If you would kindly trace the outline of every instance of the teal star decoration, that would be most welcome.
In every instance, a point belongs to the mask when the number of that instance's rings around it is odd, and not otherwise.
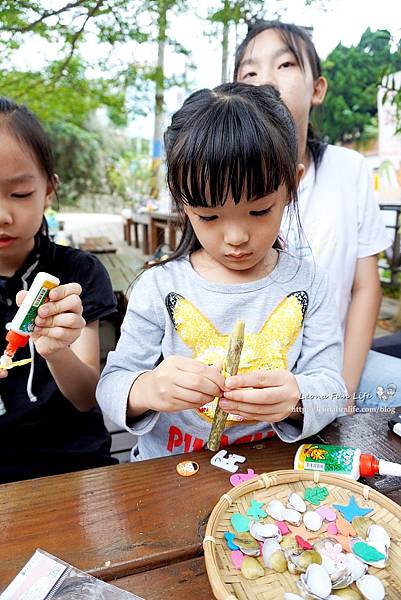
[[[225,532],[224,534],[225,540],[226,538],[227,544],[229,549],[235,551],[235,550],[239,550],[239,548],[233,541],[234,538],[236,537],[234,533],[229,532]]]
[[[266,517],[267,513],[261,508],[263,506],[264,502],[259,502],[254,499],[252,499],[250,508],[247,510],[247,514],[257,520],[258,520],[262,517]]]
[[[352,519],[357,516],[365,516],[374,510],[371,508],[363,508],[358,505],[356,501],[354,496],[351,496],[348,505],[342,505],[332,504],[338,511],[342,513],[344,517],[347,521],[352,522]]]
[[[310,487],[304,489],[304,499],[314,505],[319,505],[328,495],[328,491],[326,487],[322,486],[316,486]]]

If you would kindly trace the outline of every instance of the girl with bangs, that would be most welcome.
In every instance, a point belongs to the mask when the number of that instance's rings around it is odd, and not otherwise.
[[[291,114],[270,86],[253,87],[237,82],[193,93],[174,116],[165,136],[168,186],[183,220],[183,233],[177,251],[165,261],[146,270],[136,282],[122,327],[121,337],[114,352],[110,353],[96,393],[99,403],[112,420],[139,437],[132,458],[138,460],[193,451],[206,446],[217,400],[228,414],[222,445],[261,440],[276,434],[287,443],[315,434],[341,413],[347,395],[341,375],[342,359],[341,333],[334,301],[325,276],[308,261],[300,260],[283,251],[278,234],[285,207],[294,208],[303,165],[299,164],[296,131]],[[229,336],[238,317],[245,320],[245,339],[238,376],[225,379],[220,369],[226,355]]]
[[[347,409],[350,413],[372,407],[388,408],[401,405],[401,359],[375,351],[371,347],[382,296],[376,255],[391,245],[373,191],[371,177],[363,156],[356,151],[325,143],[317,137],[310,122],[313,110],[323,104],[327,88],[316,49],[308,32],[300,26],[276,21],[257,21],[249,29],[235,56],[234,79],[255,86],[269,84],[275,88],[293,116],[297,129],[299,144],[299,159],[306,168],[298,190],[298,206],[303,235],[299,234],[297,225],[285,211],[281,231],[287,250],[298,256],[312,257],[320,267],[327,271],[333,284],[344,341],[344,357],[343,374],[348,393]],[[387,389],[388,393],[380,396],[379,389]],[[396,346],[396,335],[392,341]]]

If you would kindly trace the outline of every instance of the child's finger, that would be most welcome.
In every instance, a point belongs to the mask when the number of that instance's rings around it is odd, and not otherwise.
[[[68,312],[59,314],[46,318],[36,317],[35,322],[35,332],[37,328],[49,328],[58,326],[61,327],[73,329],[83,329],[86,325],[86,323],[82,316],[75,313]]]
[[[8,374],[8,371],[5,369],[0,368],[0,379],[6,378]]]
[[[281,403],[289,394],[288,392],[280,387],[270,388],[242,388],[233,390],[225,391],[223,396],[226,400],[241,403],[248,403],[256,406],[267,405],[273,405]]]
[[[23,290],[22,290],[18,292],[16,296],[16,302],[19,307],[22,303],[24,299],[27,294],[27,291]]]
[[[228,377],[225,381],[225,389],[251,388],[264,388],[282,386],[285,382],[285,378],[288,372],[285,370],[257,370],[244,374]]]
[[[42,318],[47,318],[54,315],[69,312],[78,314],[82,314],[83,310],[82,304],[81,300],[78,295],[74,294],[66,297],[58,301],[54,301],[48,302],[41,306],[38,311],[38,316]]]
[[[64,284],[52,289],[49,294],[49,299],[52,301],[57,301],[67,297],[71,295],[76,295],[80,296],[82,289],[79,283],[73,282],[71,283]]]
[[[213,382],[222,390],[224,389],[224,378],[222,374],[215,368],[205,364],[197,360],[191,358],[185,357],[174,357],[174,364],[178,370],[179,370],[193,374],[197,374],[207,378]]]
[[[218,384],[206,377],[199,374],[195,374],[182,371],[177,371],[177,374],[174,380],[174,383],[182,388],[189,390],[193,395],[200,394],[205,395],[207,398],[206,402],[208,402],[216,396],[220,396],[221,392],[221,389]]]
[[[61,342],[66,345],[73,343],[77,338],[77,329],[71,329],[57,326],[57,327],[46,328],[36,327],[32,335],[33,342],[35,341],[40,337],[44,336]]]

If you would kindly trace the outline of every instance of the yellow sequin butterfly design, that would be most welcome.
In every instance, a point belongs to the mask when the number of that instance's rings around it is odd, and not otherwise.
[[[268,317],[258,333],[246,333],[238,373],[244,373],[261,369],[287,369],[287,353],[297,337],[302,325],[304,316],[308,306],[308,294],[304,291],[296,291],[285,297]],[[224,363],[227,353],[230,334],[220,333],[212,323],[189,301],[177,293],[171,292],[166,297],[165,302],[170,316],[177,332],[183,341],[192,351],[192,357],[206,364],[212,365],[219,361]],[[198,409],[199,414],[209,422],[213,420],[216,404],[216,400]],[[233,425],[243,420],[240,416],[228,414],[227,425]]]

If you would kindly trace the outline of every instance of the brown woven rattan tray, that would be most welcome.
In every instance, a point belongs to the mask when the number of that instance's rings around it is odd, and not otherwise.
[[[383,526],[391,537],[391,542],[388,565],[383,570],[369,566],[369,573],[377,576],[382,580],[386,591],[386,600],[401,600],[401,507],[380,493],[365,485],[338,475],[289,470],[284,470],[261,474],[232,489],[222,496],[214,508],[209,519],[204,542],[205,560],[208,576],[216,600],[282,600],[284,592],[301,593],[296,583],[300,576],[287,572],[280,574],[265,568],[265,575],[255,580],[247,580],[233,565],[224,535],[228,531],[234,532],[230,520],[233,513],[238,512],[245,515],[253,499],[267,503],[274,498],[280,500],[286,505],[288,492],[295,492],[303,496],[304,489],[316,484],[325,486],[329,494],[322,503],[326,505],[339,504],[346,505],[353,494],[359,506],[375,509],[369,515],[375,522]],[[269,516],[265,522],[275,522]],[[313,511],[317,506],[307,505]],[[318,536],[325,537],[327,532]]]

